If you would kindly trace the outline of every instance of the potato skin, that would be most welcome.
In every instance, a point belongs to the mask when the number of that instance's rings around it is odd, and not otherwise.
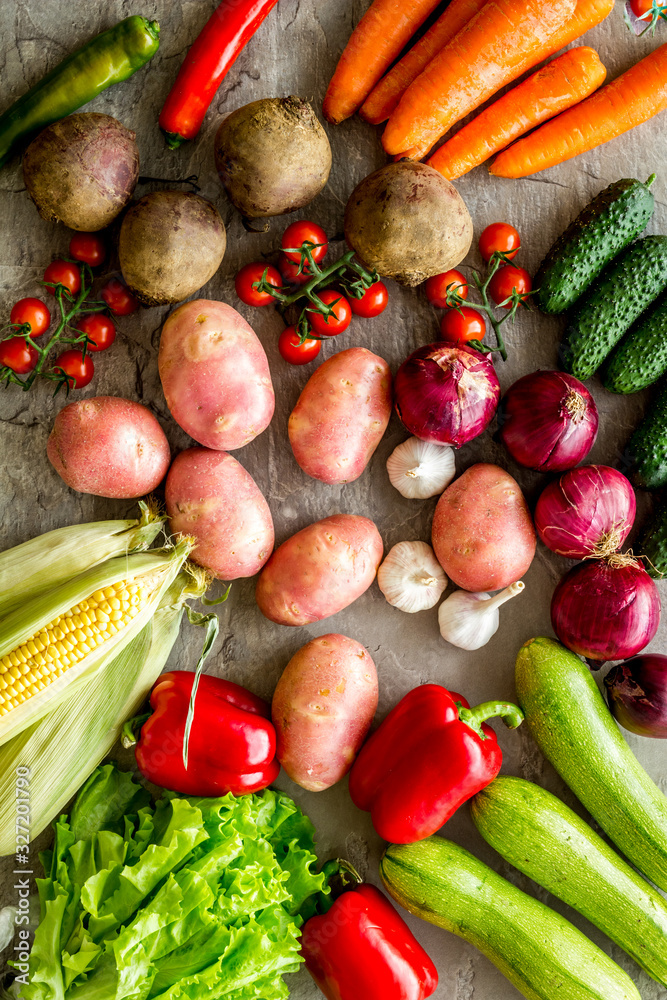
[[[364,647],[354,640],[340,634],[328,634],[310,641],[291,658],[278,682],[272,701],[272,718],[277,734],[277,756],[289,777],[303,788],[312,791],[324,790],[339,781],[349,770],[368,732],[378,704],[378,679],[374,662]]]
[[[236,310],[222,302],[199,299],[186,303],[170,314],[163,327],[158,356],[158,367],[167,404],[176,422],[198,443],[214,450],[233,451],[250,442],[269,425],[275,406],[275,398],[266,354],[254,331]]]
[[[479,463],[469,468],[445,490],[437,504],[432,527],[432,542],[436,557],[454,584],[470,592],[496,591],[520,579],[530,566],[536,550],[536,537],[531,515],[518,483],[500,467],[491,464]]]
[[[261,572],[256,589],[256,598],[260,611],[270,620],[283,625],[300,626],[331,616],[354,602],[372,584],[383,555],[383,544],[377,528],[371,520],[358,515],[336,514],[318,521],[304,528],[280,545]]]
[[[126,499],[142,496],[156,488],[165,475],[170,464],[170,449],[166,436],[153,414],[141,403],[112,396],[101,396],[70,403],[57,414],[47,445],[47,456],[56,471],[69,487],[79,492],[111,498]]]
[[[391,413],[391,374],[387,361],[363,348],[352,348],[335,354],[318,367],[306,384],[289,419],[288,428],[289,438],[296,461],[306,474],[328,484],[338,484],[355,481],[362,474],[385,432]]]
[[[274,527],[268,504],[250,474],[229,453],[201,448],[191,448],[179,454],[171,465],[165,485],[166,506],[172,532],[195,536],[197,545],[190,559],[207,569],[217,578],[229,581],[255,575],[269,558],[274,546]]]

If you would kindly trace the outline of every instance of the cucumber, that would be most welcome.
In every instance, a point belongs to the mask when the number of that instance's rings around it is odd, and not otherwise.
[[[654,211],[654,197],[649,188],[655,178],[653,174],[645,184],[635,179],[623,179],[613,183],[597,195],[556,241],[542,262],[534,279],[535,292],[534,300],[541,311],[551,314],[560,314],[569,309],[595,278],[612,259],[644,230]]]
[[[525,997],[536,1000],[639,1000],[639,993],[627,974],[566,919],[542,903],[518,889],[464,849],[446,839],[436,836],[408,845],[389,845],[380,863],[380,873],[385,886],[398,903],[412,913],[459,936],[479,949]]]
[[[644,564],[647,571],[653,578],[660,579],[667,575],[667,501],[663,501],[651,517],[637,546],[640,555],[646,557]]]
[[[654,979],[667,986],[667,904],[659,892],[639,875],[575,813],[552,793],[522,778],[500,776],[471,800],[472,819],[480,834],[505,860],[584,916],[630,955]]]
[[[655,382],[667,369],[667,298],[663,296],[660,301],[643,314],[613,351],[608,360],[602,375],[602,383],[609,391],[622,394],[635,393]]]
[[[641,423],[631,438],[627,450],[627,456],[634,467],[633,480],[637,486],[647,489],[659,489],[667,484],[667,379],[661,383],[656,395],[652,400]]]
[[[624,855],[662,890],[667,889],[667,800],[638,762],[623,737],[586,665],[573,653],[551,638],[536,638],[525,643],[519,652],[516,664],[516,685],[518,701],[525,714],[526,722],[536,743],[577,797]]]
[[[621,338],[641,314],[660,294],[667,284],[667,236],[648,236],[627,247],[602,273],[579,300],[569,319],[561,349],[563,369],[583,381],[590,378]]]

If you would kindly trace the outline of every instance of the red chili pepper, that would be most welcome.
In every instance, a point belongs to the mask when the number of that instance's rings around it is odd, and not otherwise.
[[[188,795],[203,796],[240,795],[254,792],[266,787],[276,779],[281,767],[276,759],[276,732],[270,720],[270,707],[262,700],[238,685],[210,675],[201,675],[196,696],[196,709],[189,741],[188,769],[183,764],[183,739],[194,675],[191,671],[174,671],[160,675],[152,690],[149,702],[154,711],[143,724],[135,752],[138,766],[143,776],[160,787]]]
[[[223,79],[242,50],[275,5],[278,0],[222,0],[188,51],[174,84],[166,99],[159,117],[159,125],[166,134],[168,145],[173,149],[195,137],[201,126],[207,111]]]
[[[433,834],[450,818],[460,805],[489,784],[497,775],[501,767],[502,753],[493,731],[483,720],[500,715],[508,728],[516,728],[524,718],[521,710],[511,703],[488,702],[471,709],[465,698],[438,685],[429,684],[415,688],[398,703],[363,747],[350,772],[349,791],[354,802],[361,810],[370,811],[376,832],[387,841],[401,844],[415,842]]]
[[[434,964],[395,909],[378,889],[369,884],[361,884],[342,893],[324,915],[311,917],[302,929],[301,948],[306,967],[324,995],[330,1000],[424,1000],[434,992],[438,984],[438,975]]]

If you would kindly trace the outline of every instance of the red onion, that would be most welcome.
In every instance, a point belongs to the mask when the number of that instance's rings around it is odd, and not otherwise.
[[[535,525],[540,538],[551,551],[570,558],[602,558],[618,551],[633,526],[636,510],[636,501],[634,491],[628,479],[621,473],[611,467],[592,465],[572,469],[547,486],[538,500],[535,512]]]
[[[560,641],[574,652],[591,660],[601,661],[627,658],[641,651],[655,635],[660,617],[660,598],[655,584],[642,565],[630,556],[617,553],[604,560],[598,559],[581,563],[568,572],[560,581],[553,595],[551,606],[552,626]]]
[[[465,345],[455,345],[439,342],[422,347],[409,356],[399,369],[394,382],[395,406],[400,419],[411,434],[424,441],[459,447],[476,437],[488,426],[497,408],[500,396],[500,387],[494,367],[488,357]]]
[[[656,654],[645,654],[631,659],[611,669],[604,679],[607,690],[610,709],[618,722],[626,729],[639,735],[656,738],[667,738],[667,656]]]
[[[598,427],[598,412],[591,394],[579,380],[567,374],[555,371],[537,371],[516,381],[504,395],[499,420],[500,438],[514,459],[523,466],[540,471],[562,472],[574,467],[588,454],[596,438]]]

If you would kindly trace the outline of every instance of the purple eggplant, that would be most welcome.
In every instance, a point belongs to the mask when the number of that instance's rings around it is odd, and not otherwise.
[[[628,730],[642,736],[667,739],[667,656],[658,654],[646,654],[631,658],[611,669],[604,679],[610,708],[618,723]]]

